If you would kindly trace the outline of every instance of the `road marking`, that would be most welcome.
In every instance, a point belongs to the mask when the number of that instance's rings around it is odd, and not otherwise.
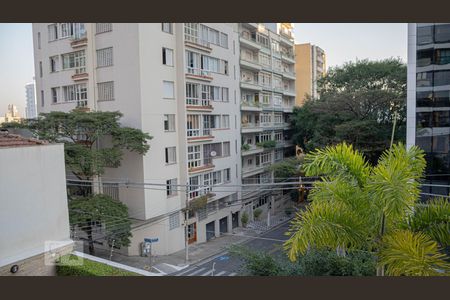
[[[206,272],[199,276],[207,276],[212,273],[212,270],[210,270]]]
[[[191,269],[187,268],[189,269],[183,271],[176,274],[174,275],[177,276],[181,276],[194,270],[196,269],[194,268],[189,268]]]
[[[198,269],[193,272],[189,274],[186,275],[188,276],[194,276],[194,275],[199,273],[205,270],[205,268],[201,268],[199,269]]]
[[[213,276],[220,276],[224,274],[225,272],[226,274],[226,271],[222,271]]]
[[[233,273],[235,272],[231,273],[227,276],[236,276],[237,274],[238,273]]]

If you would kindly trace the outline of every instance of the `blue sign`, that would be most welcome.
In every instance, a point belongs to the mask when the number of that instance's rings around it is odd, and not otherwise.
[[[144,238],[144,242],[151,243],[155,243],[159,241],[159,238]]]
[[[219,260],[220,261],[228,260],[229,258],[229,256],[221,256],[218,258]]]

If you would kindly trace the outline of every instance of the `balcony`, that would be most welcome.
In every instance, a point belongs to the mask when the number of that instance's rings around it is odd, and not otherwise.
[[[294,64],[295,62],[295,57],[293,53],[287,52],[282,52],[281,57],[282,60],[289,63]]]
[[[244,133],[251,133],[262,132],[263,130],[263,129],[260,125],[260,123],[242,123],[241,126],[241,132]]]
[[[240,39],[241,46],[243,46],[253,50],[259,50],[261,49],[261,45],[259,44],[255,38],[246,36],[241,34],[240,37],[239,41]]]
[[[257,81],[251,80],[245,80],[241,79],[240,86],[241,88],[254,91],[262,91],[262,88]]]
[[[186,73],[186,77],[191,79],[195,79],[200,80],[207,81],[209,82],[213,80],[213,78],[210,71],[207,71],[199,68],[187,67]]]
[[[90,108],[88,106],[88,101],[86,100],[78,100],[76,103],[76,109],[80,111],[84,111],[86,112],[90,111]]]
[[[186,109],[190,111],[205,111],[209,112],[213,110],[213,106],[211,105],[211,101],[206,99],[202,99],[186,97]]]
[[[256,154],[262,153],[264,150],[264,148],[263,147],[259,147],[253,144],[244,144],[243,146],[242,144],[241,150],[242,156],[246,156]]]
[[[73,39],[70,44],[72,48],[77,49],[75,48],[80,48],[86,46],[87,46],[87,44],[88,40],[86,36],[81,36],[83,37]]]
[[[79,81],[88,80],[88,73],[84,72],[82,73],[78,73],[77,71],[77,73],[71,76],[73,81]]]
[[[211,46],[209,42],[202,39],[196,36],[195,36],[187,34],[184,35],[185,39],[185,45],[190,47],[210,53],[212,50]]]
[[[290,79],[292,80],[296,80],[296,76],[295,72],[292,71],[288,69],[284,69],[282,74],[284,78]]]
[[[188,167],[188,171],[190,175],[203,172],[210,171],[214,169],[215,165],[213,165],[211,160],[210,158],[208,159],[204,159],[205,161],[203,165],[199,166],[192,167]]]
[[[284,30],[280,31],[280,42],[284,44],[289,46],[293,46],[294,44],[294,38],[291,32],[289,31],[282,31]]]
[[[244,167],[242,169],[242,177],[247,177],[251,176],[264,172],[266,167],[266,164],[258,164],[260,165],[255,165]]]
[[[211,133],[211,129],[207,128],[202,129],[196,128],[192,129],[188,129],[187,132],[187,137],[188,143],[204,142],[213,140],[214,138]]]
[[[241,56],[240,63],[241,67],[243,67],[254,71],[258,71],[259,72],[262,68],[262,67],[259,63],[258,59],[251,58],[246,56]]]
[[[284,87],[283,91],[283,95],[288,96],[295,97],[296,95],[296,94],[295,90],[288,87]]]
[[[252,101],[242,101],[241,104],[241,110],[246,111],[262,111],[262,104],[258,102]]]

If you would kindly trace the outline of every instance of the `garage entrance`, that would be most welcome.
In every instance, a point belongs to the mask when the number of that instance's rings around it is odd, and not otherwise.
[[[236,213],[232,213],[232,229],[237,228],[239,225],[239,212],[234,212]]]
[[[228,231],[228,217],[223,217],[225,218],[220,219],[219,223],[220,225],[220,231],[221,235],[223,233],[227,233]]]
[[[213,221],[206,224],[206,240],[208,241],[214,238],[215,238],[215,222]]]

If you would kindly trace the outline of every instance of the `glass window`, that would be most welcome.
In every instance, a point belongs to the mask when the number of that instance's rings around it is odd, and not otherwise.
[[[112,31],[112,23],[96,23],[96,32],[97,34],[101,33],[108,32]]]
[[[450,107],[450,91],[446,90],[448,91],[435,91],[434,94],[434,107]]]
[[[172,230],[176,228],[180,227],[180,219],[179,214],[178,212],[169,216],[169,230]]]
[[[427,128],[432,126],[432,113],[430,112],[418,112],[416,115],[416,122],[418,127],[423,128]]]
[[[174,24],[170,23],[162,23],[162,31],[168,33],[172,34],[173,32],[173,27],[172,25]]]
[[[112,66],[113,64],[113,48],[111,47],[107,48],[97,50],[97,66],[100,67]]]
[[[429,48],[431,49],[418,50],[417,53],[417,66],[420,67],[431,65],[433,62],[433,55],[434,51],[433,48]]]
[[[175,178],[176,179],[171,179],[166,181],[166,195],[168,196],[172,196],[177,194],[177,179]]]
[[[166,164],[171,164],[176,163],[176,147],[166,147],[165,150],[165,160]]]
[[[163,64],[169,66],[173,66],[173,50],[168,48],[162,48],[162,58]]]
[[[428,91],[424,92],[418,92],[416,93],[416,97],[417,107],[433,107],[433,95],[431,91]]]
[[[417,73],[417,77],[416,86],[419,87],[431,87],[433,83],[433,72],[429,71],[430,72],[421,72]]]
[[[48,25],[48,39],[49,41],[53,41],[58,39],[58,28],[56,24],[52,24]]]
[[[434,112],[433,113],[433,126],[436,127],[449,127],[450,125],[450,111],[436,111]]]
[[[434,39],[436,43],[443,43],[450,42],[450,24],[444,24],[440,25],[435,25],[434,32]]]
[[[417,27],[417,44],[420,45],[428,44],[433,43],[433,26],[426,26],[424,27]]]
[[[434,80],[433,85],[435,86],[450,85],[450,70],[447,70],[443,71],[435,71],[434,74]]]
[[[174,82],[172,81],[163,81],[163,98],[170,99],[174,99]]]
[[[173,114],[165,114],[164,117],[164,131],[170,132],[175,131],[175,115]]]
[[[115,83],[112,81],[107,82],[97,83],[98,89],[98,100],[101,101],[107,101],[114,100],[114,84]]]
[[[450,49],[436,49],[436,53],[435,58],[436,64],[441,65],[450,63]]]
[[[51,88],[52,102],[53,103],[57,103],[58,101],[58,96],[59,88]]]

